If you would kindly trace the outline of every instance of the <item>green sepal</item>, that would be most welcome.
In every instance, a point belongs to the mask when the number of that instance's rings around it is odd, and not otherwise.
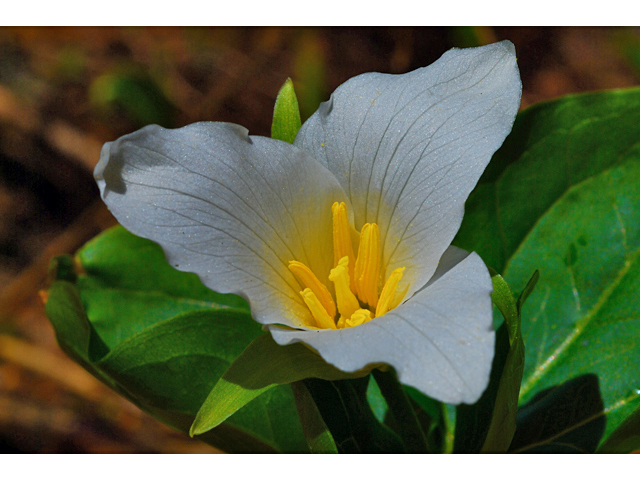
[[[331,433],[327,427],[311,395],[303,382],[293,382],[291,385],[296,403],[298,413],[309,448],[310,453],[339,453],[335,442]]]
[[[271,132],[271,137],[280,140],[293,144],[297,133],[301,126],[301,120],[298,102],[294,89],[292,80],[288,77],[280,90],[277,96],[274,108]]]
[[[343,372],[328,364],[319,356],[301,343],[297,343],[285,346],[277,345],[269,332],[255,339],[227,369],[211,391],[198,412],[190,431],[191,436],[202,434],[218,425],[252,400],[275,386],[288,384],[309,378],[318,378],[326,380],[334,380],[356,378],[366,375],[369,371],[350,373]]]

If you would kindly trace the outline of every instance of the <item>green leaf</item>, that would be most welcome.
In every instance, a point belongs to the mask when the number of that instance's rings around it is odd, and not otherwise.
[[[65,280],[59,280],[53,282],[48,291],[48,297],[45,307],[46,313],[54,328],[58,343],[63,351],[97,377],[103,379],[101,374],[94,369],[91,362],[93,358],[104,356],[108,350],[106,346],[100,339],[85,313],[79,293],[75,285]]]
[[[326,363],[322,358],[300,343],[284,346],[278,345],[269,334],[264,334],[254,340],[224,373],[202,405],[190,430],[192,436],[201,434],[217,426],[249,402],[275,386],[288,384],[308,378],[318,378],[326,380],[333,380],[362,377],[369,372],[346,373]]]
[[[460,248],[478,252],[486,263],[504,275],[506,265],[535,225],[548,209],[573,186],[637,155],[640,121],[640,88],[566,96],[553,101],[536,104],[520,113],[517,118],[512,131],[502,146],[494,155],[479,183],[466,202],[464,220],[454,242]]]
[[[640,450],[640,407],[637,407],[633,413],[627,417],[625,421],[614,431],[611,434],[598,450],[599,453],[627,453]]]
[[[299,417],[301,421],[304,433],[311,453],[339,453],[332,435],[322,418],[322,417],[308,390],[302,382],[295,382],[291,384],[293,390]]]
[[[283,85],[280,90],[277,97],[274,109],[271,131],[271,137],[280,140],[293,144],[297,133],[301,126],[300,111],[292,80],[288,78]]]
[[[405,449],[402,440],[389,428],[378,420],[374,414],[367,399],[367,392],[371,376],[356,379],[329,381],[313,378],[309,378],[303,381],[314,401],[337,446],[339,453],[404,453]]]
[[[46,310],[54,325],[60,346],[98,378],[154,416],[186,433],[205,399],[222,374],[251,341],[262,333],[261,326],[251,319],[247,304],[240,297],[215,293],[204,287],[195,275],[177,271],[168,265],[161,249],[156,244],[133,235],[119,226],[95,238],[79,251],[76,262],[83,273],[78,276],[76,285],[60,280],[52,283]],[[290,386],[278,386],[248,404],[218,428],[199,438],[226,451],[243,452],[301,452],[308,451]],[[60,271],[58,259],[53,271]],[[68,267],[72,264],[67,259],[62,265]]]
[[[247,302],[236,295],[216,293],[203,285],[195,274],[177,271],[168,264],[161,248],[153,242],[136,236],[119,225],[106,231],[89,242],[78,251],[77,258],[87,274],[79,279],[82,289],[111,289],[148,292],[152,291],[172,297],[183,298],[249,310]]]
[[[470,199],[456,245],[479,252],[487,263],[504,272],[504,277],[512,286],[525,284],[531,272],[539,269],[542,274],[536,288],[522,308],[522,337],[527,346],[520,405],[528,404],[526,416],[518,415],[518,427],[512,448],[523,450],[535,443],[537,449],[556,448],[592,451],[599,443],[557,445],[555,438],[574,440],[593,436],[593,415],[606,421],[598,442],[605,442],[609,436],[639,404],[640,351],[640,265],[637,258],[640,247],[640,197],[637,186],[640,181],[640,88],[567,97],[530,108],[518,116],[513,132],[496,155]],[[536,423],[525,418],[560,418],[570,408],[584,409],[565,416],[566,422],[558,422],[541,437],[535,430]],[[576,388],[576,381],[588,399],[578,403],[570,394],[559,394]],[[594,414],[593,405],[603,407]]]
[[[180,272],[172,268],[166,261],[161,248],[153,242],[136,236],[119,226],[111,229],[89,242],[78,252],[77,257],[86,273],[78,278],[78,284],[87,313],[100,337],[112,349],[133,334],[140,332],[158,322],[186,312],[224,307],[233,307],[249,311],[246,302],[238,296],[217,294],[203,285],[195,274]]]
[[[593,392],[595,403],[601,395],[604,409],[599,415],[606,415],[606,429],[603,434],[603,440],[640,404],[639,384],[640,366],[637,361],[640,351],[640,266],[637,256],[640,251],[640,226],[637,221],[640,210],[640,195],[636,186],[640,180],[640,154],[639,157],[590,179],[575,187],[548,212],[521,247],[521,254],[514,258],[507,271],[508,278],[520,278],[524,270],[538,264],[544,273],[539,288],[531,296],[525,310],[530,312],[531,321],[523,324],[523,334],[528,345],[535,345],[535,353],[527,358],[521,396],[525,402],[541,391],[580,375],[595,374],[599,381],[600,393]],[[568,262],[566,253],[571,245],[575,246],[575,261]]]
[[[531,293],[535,287],[539,279],[540,275],[538,270],[536,270],[523,290],[520,295],[517,301],[517,307],[518,315],[521,316],[522,311],[522,307],[526,301],[526,300]]]
[[[510,448],[511,453],[587,453],[595,451],[604,429],[605,419],[602,413],[604,408],[599,391],[599,384],[597,376],[592,374],[585,374],[539,392],[518,412],[518,422],[517,429]]]

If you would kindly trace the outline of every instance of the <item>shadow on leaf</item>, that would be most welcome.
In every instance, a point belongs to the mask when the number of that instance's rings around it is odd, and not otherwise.
[[[526,453],[591,453],[595,451],[604,433],[606,421],[603,400],[600,392],[598,377],[593,374],[585,374],[559,385],[541,391],[528,403],[520,408],[517,417],[517,428],[509,452]]]

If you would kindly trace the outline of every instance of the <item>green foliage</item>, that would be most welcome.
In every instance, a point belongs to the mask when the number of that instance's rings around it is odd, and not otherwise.
[[[187,433],[200,407],[219,378],[250,343],[262,333],[259,325],[252,320],[245,301],[237,296],[216,294],[203,286],[195,275],[176,271],[168,265],[160,248],[152,242],[136,237],[120,227],[115,227],[90,242],[78,252],[77,261],[83,271],[75,284],[65,280],[55,280],[51,287],[46,308],[61,346],[65,351],[101,380],[154,416]],[[276,387],[248,404],[217,429],[202,436],[203,440],[228,451],[307,451],[291,388],[285,385]],[[66,268],[54,268],[69,278],[70,259],[57,259],[56,264]]]
[[[533,270],[540,269],[540,282],[530,295],[522,311],[522,336],[527,346],[516,433],[511,446],[512,451],[594,451],[599,444],[605,444],[616,429],[640,404],[640,364],[636,361],[640,354],[640,269],[638,254],[640,247],[640,195],[637,186],[640,181],[640,88],[570,96],[533,107],[519,114],[512,133],[498,152],[467,203],[467,212],[455,242],[458,246],[478,252],[488,264],[503,272],[509,285],[524,285]]]
[[[566,97],[529,108],[518,116],[512,133],[495,156],[467,203],[465,218],[454,244],[477,253],[501,274],[492,274],[498,327],[490,384],[477,404],[452,407],[433,401],[413,389],[400,387],[392,372],[346,374],[335,369],[302,344],[281,347],[252,320],[247,302],[240,297],[211,292],[195,275],[176,271],[168,265],[160,248],[117,227],[89,242],[75,257],[57,257],[49,269],[52,281],[46,309],[62,349],[107,385],[163,421],[227,451],[350,452],[462,451],[469,452],[627,452],[640,447],[640,264],[640,88]],[[274,112],[272,136],[291,143],[301,123],[295,93],[289,79],[281,89]],[[517,299],[509,286],[523,288]]]
[[[274,109],[271,131],[271,137],[275,139],[282,140],[293,144],[297,133],[301,126],[300,112],[292,80],[288,78],[283,85],[280,90],[277,97]]]
[[[624,453],[634,451],[640,451],[640,407],[637,407],[633,413],[627,417],[623,423],[614,431],[600,447],[598,451],[602,453]]]
[[[305,379],[303,383],[313,399],[324,422],[331,433],[339,453],[402,453],[406,451],[403,441],[387,426],[379,421],[374,414],[367,399],[367,393],[370,377],[357,378],[359,379],[330,381],[313,378]]]
[[[369,372],[346,373],[328,364],[319,356],[301,343],[284,346],[278,345],[273,339],[271,334],[267,333],[255,339],[223,374],[200,408],[190,431],[191,436],[201,434],[215,427],[252,400],[275,386],[288,384],[309,378],[318,378],[326,380],[336,380],[361,377]]]
[[[519,114],[512,131],[493,158],[465,205],[465,217],[454,243],[461,248],[477,251],[488,265],[504,275],[507,264],[540,218],[573,186],[616,165],[638,156],[638,134],[640,122],[640,88],[567,96],[557,100],[534,105]],[[566,255],[568,246],[561,253]],[[540,269],[544,277],[545,270]]]

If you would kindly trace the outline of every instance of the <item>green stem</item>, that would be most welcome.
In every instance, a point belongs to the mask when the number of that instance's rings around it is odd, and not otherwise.
[[[429,451],[424,433],[421,427],[409,397],[398,380],[395,373],[391,370],[384,372],[375,368],[372,373],[396,421],[400,436],[404,440],[406,449],[408,453],[428,453]]]

